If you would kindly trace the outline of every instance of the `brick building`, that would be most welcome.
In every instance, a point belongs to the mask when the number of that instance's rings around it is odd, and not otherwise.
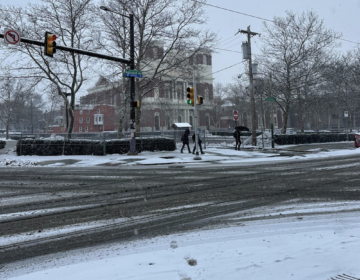
[[[186,92],[186,88],[193,85],[191,79],[182,79],[178,73],[172,72],[172,73],[162,77],[161,80],[154,80],[142,91],[147,93],[141,98],[141,108],[140,131],[161,131],[172,130],[171,124],[181,122],[187,122],[194,126],[194,117],[193,106],[187,104]],[[203,96],[204,101],[202,105],[198,107],[198,125],[203,129],[211,129],[210,116],[211,110],[214,105],[213,96],[212,58],[210,53],[204,52],[196,55],[190,62],[202,67],[201,72],[202,78],[196,82],[196,87],[197,95]],[[124,106],[128,106],[129,100],[124,101],[122,80],[116,83],[110,83],[101,77],[93,88],[88,89],[88,94],[80,99],[81,106],[89,105],[102,104],[110,105],[115,108],[114,112],[115,118],[119,118],[120,112],[123,110]],[[155,60],[161,58],[163,51],[163,44],[156,42],[145,52],[148,59]],[[124,130],[128,130],[128,109],[124,119]],[[142,69],[143,73],[152,71],[148,69]]]
[[[76,105],[74,112],[74,120],[73,133],[86,133],[108,131],[112,131],[117,130],[116,120],[116,116],[114,106],[106,104],[102,104],[94,105],[89,104],[85,105]],[[61,119],[64,120],[60,125],[56,126],[51,126],[47,132],[54,133],[67,133],[66,120],[65,116]],[[64,113],[65,114],[64,108],[62,108]]]

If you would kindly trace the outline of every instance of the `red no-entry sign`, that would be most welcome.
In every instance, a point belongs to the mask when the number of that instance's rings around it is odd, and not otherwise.
[[[238,112],[239,111],[234,110],[233,113],[233,118],[236,122],[237,121],[239,117]]]

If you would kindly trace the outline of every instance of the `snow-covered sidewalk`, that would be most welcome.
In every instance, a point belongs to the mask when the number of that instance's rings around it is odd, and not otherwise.
[[[222,279],[304,279],[321,280],[343,274],[360,277],[359,256],[358,249],[360,245],[360,220],[358,211],[308,216],[297,216],[268,219],[232,224],[225,228],[203,230],[157,237],[124,243],[106,245],[38,258],[29,262],[7,265],[3,268],[2,279],[25,280],[51,280],[73,279],[80,280],[119,279],[169,280]],[[333,206],[331,202],[327,207],[339,207],[338,203]],[[298,208],[292,213],[302,212]],[[137,234],[141,237],[141,230]]]

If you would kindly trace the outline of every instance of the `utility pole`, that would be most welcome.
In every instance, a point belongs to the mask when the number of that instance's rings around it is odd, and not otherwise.
[[[247,30],[239,30],[238,33],[242,33],[247,34],[248,40],[248,51],[249,67],[250,87],[250,93],[251,97],[250,104],[251,108],[252,124],[252,145],[256,147],[256,132],[255,113],[255,100],[254,96],[253,77],[252,68],[251,49],[251,36],[260,35],[259,33],[251,32],[250,30],[250,26],[248,26]]]

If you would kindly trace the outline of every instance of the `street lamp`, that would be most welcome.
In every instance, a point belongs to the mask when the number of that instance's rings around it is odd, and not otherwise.
[[[130,105],[131,103],[130,110],[130,128],[131,132],[130,147],[130,151],[127,155],[137,155],[136,151],[135,128],[135,107],[133,106],[135,97],[135,77],[130,77]],[[127,15],[122,14],[112,10],[105,6],[100,6],[100,9],[109,12],[117,14],[130,19],[130,70],[135,70],[135,60],[134,39],[134,16],[133,14]]]

